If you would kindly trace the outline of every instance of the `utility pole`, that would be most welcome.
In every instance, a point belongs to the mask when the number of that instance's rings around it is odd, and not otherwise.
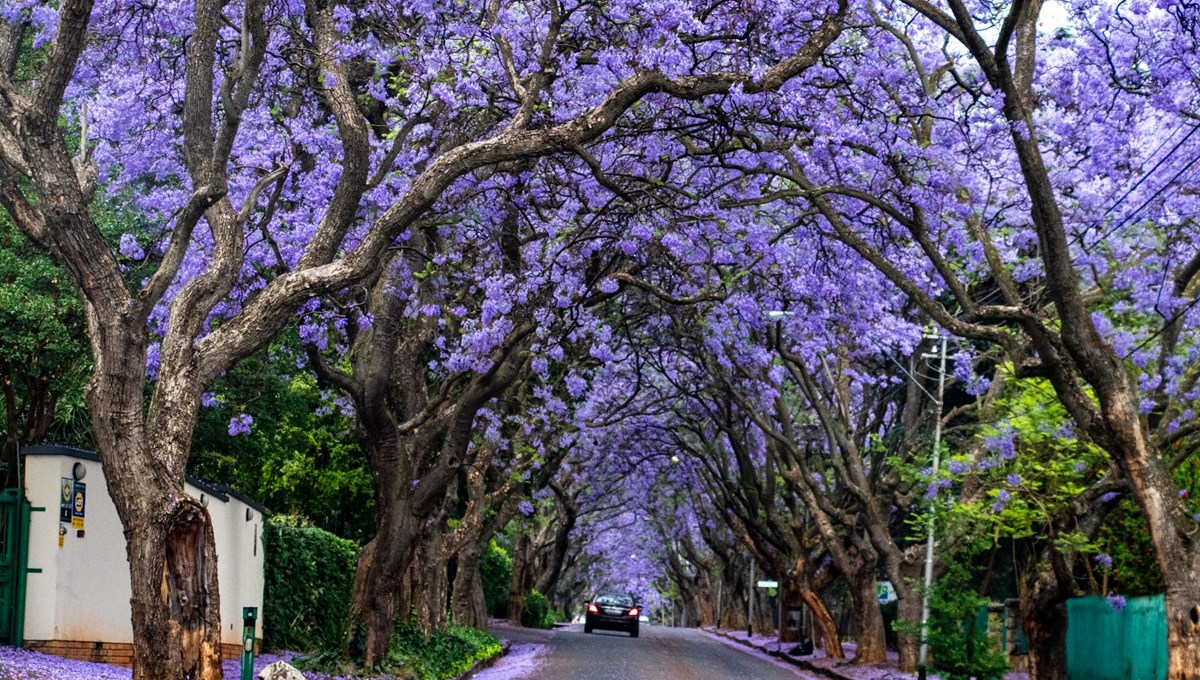
[[[935,539],[935,517],[931,506],[927,526],[926,558],[924,567],[924,588],[923,592],[919,656],[919,679],[924,680],[927,676],[926,664],[928,653],[928,624],[930,613],[930,601],[932,582]],[[930,479],[933,484],[940,465],[940,443],[942,431],[942,416],[948,339],[941,335],[940,342],[938,381],[936,397],[935,423],[931,472]],[[923,358],[931,355],[922,355]]]
[[[755,593],[755,563],[752,554],[750,560],[750,577],[748,587],[748,622],[747,627],[749,640],[753,635],[754,597]]]

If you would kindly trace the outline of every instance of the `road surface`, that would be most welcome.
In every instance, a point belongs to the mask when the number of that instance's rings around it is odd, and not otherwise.
[[[505,627],[494,629],[492,633],[517,643],[534,643],[547,645],[533,671],[496,673],[499,678],[519,680],[792,680],[813,678],[809,674],[750,654],[730,646],[696,630],[643,625],[638,639],[629,638],[625,633],[599,631],[584,635],[581,626],[572,626],[549,633]]]

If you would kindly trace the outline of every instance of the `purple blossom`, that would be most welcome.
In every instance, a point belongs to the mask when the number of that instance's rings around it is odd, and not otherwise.
[[[968,463],[956,460],[951,460],[947,467],[949,472],[953,475],[961,475],[971,470],[971,465]]]
[[[523,500],[518,503],[517,509],[525,516],[528,517],[533,515],[535,511],[533,504],[528,500]]]
[[[1100,498],[1101,502],[1108,503],[1117,498],[1121,495],[1120,492],[1114,492],[1107,492],[1101,495]]]
[[[1022,483],[1022,479],[1019,474],[1015,473],[1011,473],[1007,475],[1006,481],[1009,485],[1014,486],[1020,486]]]
[[[132,260],[141,260],[145,257],[145,253],[133,235],[128,233],[121,234],[118,250],[122,255]]]
[[[1015,442],[1015,433],[1010,429],[989,437],[985,438],[985,446],[990,450],[998,453],[1002,460],[1012,460],[1016,457]]]
[[[939,479],[930,484],[924,496],[926,500],[933,500],[941,489],[949,488],[952,484],[952,479]]]
[[[241,413],[231,418],[228,425],[228,433],[230,436],[247,435],[251,433],[251,426],[253,422],[253,418],[249,414]]]
[[[997,494],[997,499],[992,507],[992,511],[997,513],[1002,511],[1011,499],[1010,493],[1006,489],[1001,489]]]
[[[1113,561],[1111,556],[1105,553],[1102,553],[1095,556],[1094,560],[1099,564],[1107,569],[1111,569],[1113,565]]]
[[[1115,595],[1109,595],[1106,599],[1108,603],[1114,611],[1119,612],[1123,611],[1127,604],[1125,596],[1113,594]]]

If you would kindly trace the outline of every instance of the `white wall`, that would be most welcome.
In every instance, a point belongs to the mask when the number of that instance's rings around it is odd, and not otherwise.
[[[123,532],[99,462],[78,456],[32,454],[25,456],[25,492],[33,506],[46,508],[31,515],[28,567],[43,570],[27,576],[25,640],[67,640],[113,642],[132,642],[129,575]],[[262,632],[263,554],[261,539],[263,519],[259,511],[231,495],[225,500],[188,483],[187,492],[199,499],[203,493],[213,522],[217,550],[223,642],[241,644],[243,605],[259,608],[258,638]],[[86,502],[85,535],[79,538],[68,523],[63,547],[58,547],[61,478],[71,478],[75,462],[85,465]],[[252,520],[246,521],[247,509],[252,513]]]

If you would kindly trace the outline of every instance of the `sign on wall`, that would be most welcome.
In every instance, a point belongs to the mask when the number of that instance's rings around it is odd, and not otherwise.
[[[65,523],[70,522],[72,517],[72,504],[74,488],[74,481],[70,478],[62,477],[61,482],[60,517],[59,521]]]
[[[85,528],[86,493],[86,484],[82,482],[75,482],[74,487],[72,505],[71,509],[72,513],[71,520],[72,528],[81,530]]]

